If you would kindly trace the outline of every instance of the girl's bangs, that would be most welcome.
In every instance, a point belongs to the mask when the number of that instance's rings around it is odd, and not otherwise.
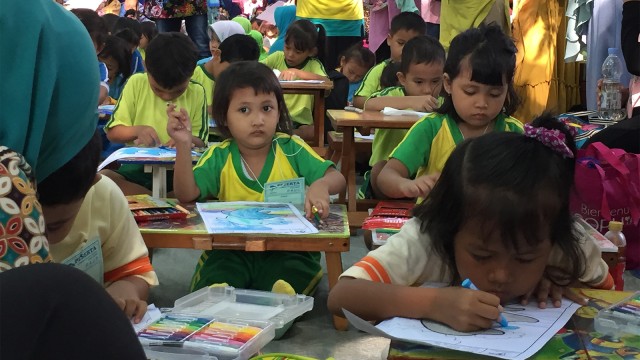
[[[539,243],[547,239],[554,241],[550,238],[553,222],[559,211],[559,201],[547,196],[530,191],[523,191],[519,195],[504,189],[484,189],[465,191],[464,219],[477,222],[481,229],[479,236],[485,241],[495,236],[499,236],[505,248],[512,249],[518,252],[521,245],[526,244],[535,248]]]
[[[507,68],[502,62],[489,54],[482,54],[482,50],[471,54],[468,63],[470,65],[471,75],[471,80],[483,84],[491,86],[501,86],[505,85],[507,76]]]

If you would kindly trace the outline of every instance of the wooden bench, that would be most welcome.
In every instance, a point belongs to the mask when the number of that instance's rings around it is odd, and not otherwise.
[[[342,155],[343,138],[343,134],[339,132],[333,131],[328,131],[327,136],[328,148],[326,152],[325,159],[330,160],[336,164],[339,162]],[[355,153],[359,154],[371,154],[372,150],[372,140],[359,138],[355,138],[354,145],[354,149]]]

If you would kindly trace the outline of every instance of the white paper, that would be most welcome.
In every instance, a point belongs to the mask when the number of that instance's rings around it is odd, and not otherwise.
[[[371,140],[371,142],[374,138],[374,132],[368,135],[362,135],[362,134],[358,132],[354,132],[354,138],[356,139]]]
[[[253,233],[294,235],[318,233],[318,231],[300,212],[293,204],[258,202],[210,202],[206,203],[197,203],[198,210],[203,220],[208,233],[214,234],[219,233]]]
[[[390,107],[383,107],[385,108],[381,111],[384,115],[395,116],[393,115],[410,116],[417,116],[422,117],[430,114],[432,113],[426,112],[421,112],[410,110],[401,110]]]
[[[135,332],[137,333],[141,331],[145,328],[161,318],[162,314],[158,308],[156,308],[154,304],[148,304],[147,311],[139,323],[137,324],[132,323]]]
[[[580,306],[580,305],[563,298],[561,308],[555,308],[551,305],[545,309],[539,309],[536,301],[526,306],[515,304],[506,306],[503,314],[509,322],[509,326],[505,328],[499,327],[485,330],[480,332],[466,333],[457,332],[445,325],[431,321],[402,318],[393,318],[385,321],[375,326],[351,313],[344,310],[345,315],[351,324],[360,330],[392,339],[413,343],[424,344],[473,353],[507,359],[526,359],[532,356],[544,346],[566,323]]]
[[[115,161],[126,158],[128,159],[135,158],[175,159],[176,155],[176,152],[175,148],[159,147],[125,147],[117,150],[107,157],[99,166],[97,170],[99,171],[109,164]],[[191,151],[192,156],[199,156],[200,154],[194,151]]]
[[[324,82],[323,80],[279,80],[281,84],[282,83],[303,83],[316,84],[320,84]]]

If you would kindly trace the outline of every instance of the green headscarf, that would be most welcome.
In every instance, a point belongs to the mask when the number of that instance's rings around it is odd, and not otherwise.
[[[246,18],[242,16],[237,16],[232,19],[232,20],[240,24],[244,30],[245,32],[245,34],[249,35],[249,34],[252,29],[251,22]]]
[[[34,170],[39,182],[70,160],[89,140],[95,131],[97,123],[97,107],[100,83],[97,58],[94,47],[86,29],[74,15],[52,0],[34,0],[30,1],[5,1],[0,12],[0,76],[2,80],[0,102],[0,144],[11,148],[25,157]]]
[[[261,61],[268,56],[268,55],[264,48],[263,41],[263,35],[259,32],[255,30],[251,30],[249,34],[257,43],[260,50],[259,61]]]

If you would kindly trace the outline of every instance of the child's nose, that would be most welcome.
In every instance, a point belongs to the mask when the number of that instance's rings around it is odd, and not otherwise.
[[[492,270],[489,275],[489,279],[492,283],[499,284],[504,284],[509,282],[511,277],[511,272],[506,264],[497,264]]]

